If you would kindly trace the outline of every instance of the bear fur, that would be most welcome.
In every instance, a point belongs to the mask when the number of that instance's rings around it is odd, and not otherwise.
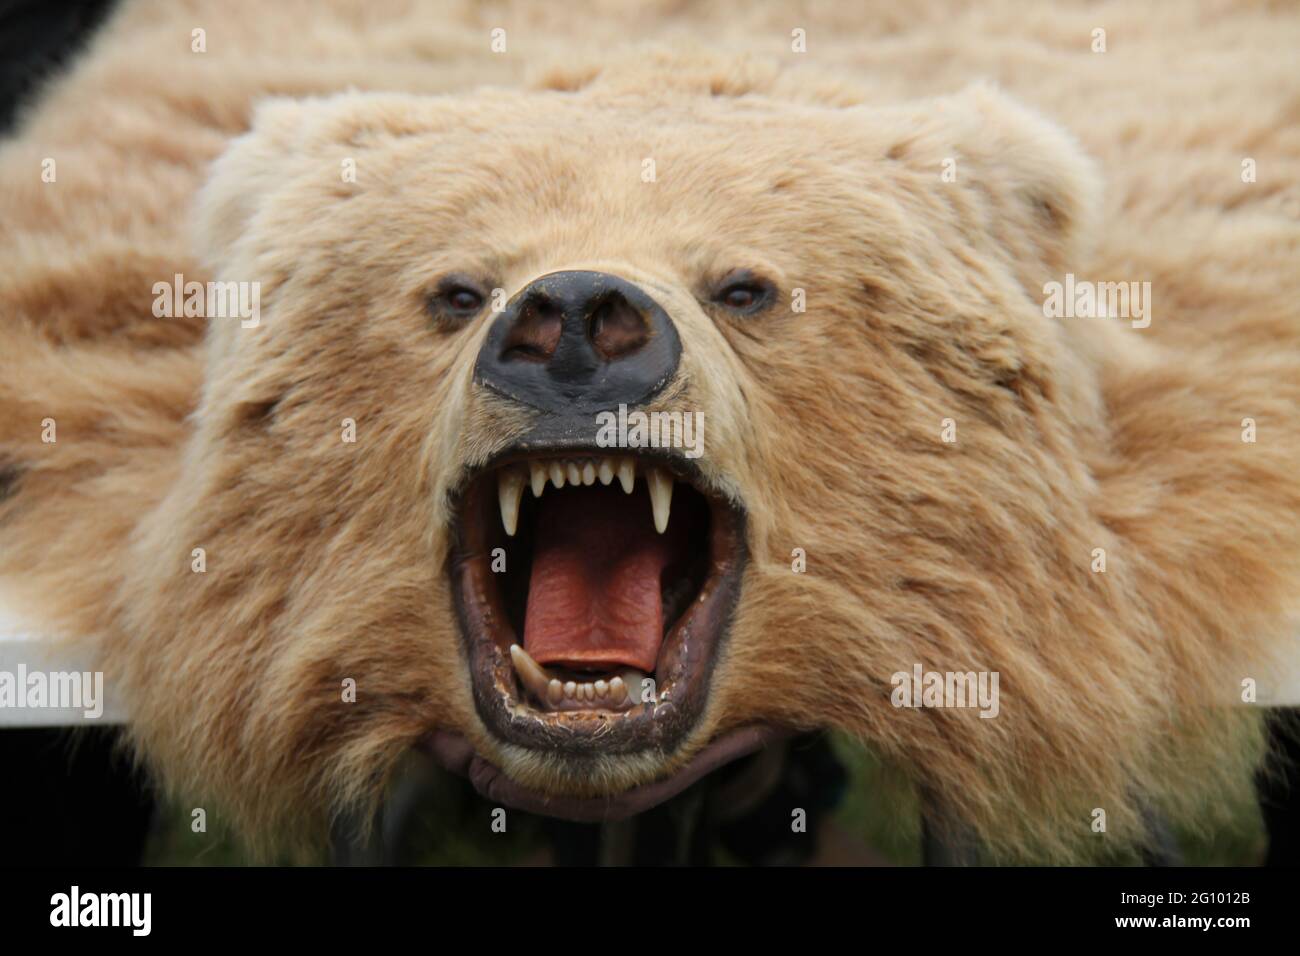
[[[0,148],[0,470],[0,583],[50,634],[87,644],[128,700],[138,755],[173,792],[213,802],[255,846],[310,847],[333,822],[373,811],[401,755],[437,728],[452,728],[515,781],[546,793],[611,795],[679,768],[718,733],[756,723],[847,732],[898,766],[1002,859],[1078,860],[1144,844],[1151,815],[1212,825],[1216,797],[1247,786],[1262,757],[1261,711],[1238,704],[1244,678],[1265,681],[1291,650],[1300,595],[1300,105],[1294,81],[1300,17],[1251,4],[901,5],[597,4],[590,14],[522,4],[272,5],[127,2]],[[544,754],[498,741],[476,715],[446,572],[451,498],[460,482],[530,424],[530,415],[470,383],[487,322],[432,328],[422,303],[441,274],[472,267],[489,272],[509,294],[550,270],[603,269],[653,289],[683,339],[681,374],[651,407],[705,411],[705,480],[747,509],[750,562],[702,719],[676,752],[600,761],[579,781]],[[261,324],[153,316],[154,285],[174,276],[261,282]],[[1152,323],[1044,316],[1044,284],[1064,277],[1152,282]],[[925,670],[999,672],[1000,713],[893,707],[891,674]],[[736,321],[699,305],[697,282],[737,265],[763,270],[783,298],[802,288],[808,307]],[[1108,834],[1092,832],[1093,809],[1107,810]],[[807,53],[791,52],[791,30],[806,30]],[[356,680],[356,703],[339,702],[343,679]],[[357,442],[339,441],[341,420],[355,420]],[[1258,160],[1258,182],[1242,182],[1245,157]],[[493,28],[506,29],[507,52],[490,50]],[[794,548],[807,552],[807,573],[791,572]],[[57,421],[57,443],[41,442],[44,419]],[[57,181],[41,180],[43,158],[57,160]]]

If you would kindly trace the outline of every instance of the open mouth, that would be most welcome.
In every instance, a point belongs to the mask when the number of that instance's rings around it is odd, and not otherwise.
[[[605,449],[547,447],[509,451],[472,477],[459,501],[451,575],[470,663],[476,707],[490,730],[506,741],[563,755],[619,754],[653,749],[668,752],[685,737],[702,712],[715,659],[736,598],[745,557],[742,510],[705,488],[691,460],[655,452],[607,453]]]

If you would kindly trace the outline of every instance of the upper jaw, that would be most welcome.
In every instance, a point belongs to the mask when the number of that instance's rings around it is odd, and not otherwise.
[[[554,765],[567,767],[575,777],[589,776],[589,758],[655,752],[667,756],[680,746],[697,726],[705,706],[715,661],[736,603],[747,557],[744,509],[710,491],[695,462],[672,452],[648,449],[600,449],[553,433],[524,439],[497,453],[486,465],[467,476],[453,502],[454,543],[449,572],[478,715],[490,733],[504,743],[547,752]],[[658,474],[676,481],[671,516],[654,507],[655,524],[688,520],[687,494],[701,497],[696,507],[707,510],[706,572],[698,592],[675,620],[665,622],[666,632],[653,662],[655,702],[617,701],[609,692],[586,709],[550,702],[528,691],[528,665],[511,646],[525,643],[511,621],[490,559],[493,549],[511,544],[502,510],[499,475],[503,469],[529,475],[520,497],[531,500],[533,464],[559,462],[592,460],[594,469],[609,458],[631,458],[637,472],[636,492],[643,507],[645,474]],[[628,662],[629,648],[611,650],[610,663]],[[615,473],[607,490],[622,495],[620,477]],[[598,473],[590,488],[602,485]],[[554,490],[549,480],[542,496]]]

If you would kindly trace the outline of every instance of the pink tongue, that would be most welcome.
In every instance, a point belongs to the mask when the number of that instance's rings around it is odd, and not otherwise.
[[[655,533],[649,501],[641,489],[629,497],[616,486],[549,491],[540,500],[524,633],[524,648],[541,664],[608,669],[626,665],[653,672],[663,635],[661,578],[673,554],[673,526],[663,535]]]

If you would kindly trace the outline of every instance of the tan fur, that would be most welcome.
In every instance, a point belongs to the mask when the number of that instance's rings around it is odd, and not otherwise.
[[[1285,646],[1300,595],[1300,196],[1300,110],[1294,64],[1300,17],[1256,4],[892,5],[605,4],[581,17],[553,5],[294,6],[127,2],[76,66],[35,104],[17,138],[0,147],[0,465],[14,480],[0,511],[0,574],[52,632],[90,640],[129,699],[141,753],[175,791],[217,801],[252,841],[317,841],[331,819],[373,806],[398,756],[432,726],[454,727],[521,782],[559,792],[609,792],[678,766],[715,733],[756,720],[845,730],[892,758],[1005,857],[1082,858],[1143,841],[1140,806],[1205,821],[1207,796],[1247,783],[1259,756],[1258,711],[1223,706]],[[646,285],[673,316],[684,342],[683,376],[658,404],[705,411],[707,479],[748,508],[752,563],[703,721],[678,754],[605,765],[581,783],[487,734],[471,703],[446,577],[448,491],[526,425],[527,416],[475,393],[468,377],[487,320],[461,331],[430,329],[421,300],[445,270],[489,272],[509,294],[551,269],[604,268]],[[214,319],[204,346],[199,320],[153,318],[151,286],[176,274],[262,282],[262,328]],[[1154,323],[1141,331],[1120,320],[1043,318],[1041,285],[1066,273],[1103,281],[1152,281]],[[893,708],[889,675],[912,668],[1001,672],[1001,714]],[[746,322],[706,313],[695,299],[701,279],[740,265],[807,293],[807,313],[782,308]],[[509,53],[488,52],[494,26],[508,29]],[[1093,807],[1110,815],[1104,839],[1089,830]],[[208,53],[190,53],[191,28],[206,28]],[[1245,156],[1259,161],[1259,183],[1240,182]],[[793,28],[808,30],[808,53],[789,52]],[[1093,27],[1107,29],[1108,53],[1089,51]],[[57,159],[58,182],[41,183],[41,158]],[[791,573],[791,549],[807,550],[808,573]],[[1258,421],[1259,442],[1241,442],[1242,418]],[[340,442],[341,419],[356,419],[358,442]],[[207,550],[207,573],[190,572],[192,548]],[[345,677],[358,681],[357,703],[339,702]],[[57,420],[57,444],[39,441],[45,417]],[[642,158],[656,159],[657,183],[640,181]],[[942,419],[957,421],[957,444],[940,441]],[[948,157],[957,159],[958,183],[938,178]],[[1107,550],[1106,574],[1089,569],[1096,547]],[[345,158],[357,162],[355,185],[338,175]]]

